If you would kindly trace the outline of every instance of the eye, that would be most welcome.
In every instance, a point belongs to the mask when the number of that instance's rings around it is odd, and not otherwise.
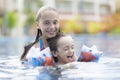
[[[74,49],[74,46],[71,46],[71,49]]]
[[[65,51],[68,50],[68,47],[65,47],[64,49]]]
[[[55,25],[59,22],[56,21],[54,21],[53,24]]]
[[[49,21],[45,21],[44,23],[45,25],[49,25],[51,23]]]

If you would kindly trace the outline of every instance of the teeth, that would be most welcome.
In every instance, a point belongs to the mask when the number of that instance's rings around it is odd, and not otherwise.
[[[72,58],[74,54],[71,55],[66,57],[71,58]]]
[[[67,58],[72,58],[72,56],[67,56]]]
[[[51,32],[49,33],[53,33],[55,32]]]
[[[47,31],[50,32],[56,32],[54,31]]]
[[[47,31],[50,32],[55,32],[53,31]]]
[[[47,33],[53,34],[55,32],[49,32]]]

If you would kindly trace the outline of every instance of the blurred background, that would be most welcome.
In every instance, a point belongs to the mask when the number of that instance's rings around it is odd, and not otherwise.
[[[86,33],[89,34],[107,33],[114,34],[120,34],[120,9],[119,0],[0,0],[0,37],[3,36],[13,36],[17,37],[19,36],[34,35],[35,31],[35,19],[37,11],[41,6],[46,5],[52,6],[57,8],[60,14],[60,23],[62,31],[69,33],[82,34]]]
[[[10,55],[14,53],[16,56],[16,53],[22,54],[24,47],[24,45],[30,42],[34,41],[34,40],[36,33],[36,26],[35,22],[36,14],[39,8],[44,5],[56,7],[60,14],[60,27],[62,31],[66,33],[73,34],[73,38],[75,39],[76,49],[80,51],[80,47],[84,44],[88,45],[89,46],[95,45],[105,52],[106,53],[116,53],[116,57],[118,57],[117,53],[120,53],[119,47],[120,45],[120,40],[119,36],[120,32],[120,4],[119,6],[120,0],[0,0],[0,55],[4,55],[5,56],[10,54]]]

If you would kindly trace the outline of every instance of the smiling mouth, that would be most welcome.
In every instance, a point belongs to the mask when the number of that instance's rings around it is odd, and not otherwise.
[[[73,61],[73,55],[75,54],[70,55],[72,56],[67,56],[67,57],[69,61]]]
[[[57,31],[47,31],[48,33],[53,34]]]

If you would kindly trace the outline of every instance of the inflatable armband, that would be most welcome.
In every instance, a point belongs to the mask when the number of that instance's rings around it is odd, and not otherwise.
[[[52,53],[51,53],[49,48],[45,48],[45,49],[41,51],[38,53],[36,53],[38,54],[33,56],[33,58],[32,56],[30,60],[27,61],[31,64],[33,64],[31,65],[35,67],[38,66],[43,66],[47,65],[48,66],[52,66],[54,64],[54,60],[52,56]]]
[[[93,46],[90,48],[84,45],[83,45],[80,56],[79,55],[78,61],[83,62],[98,62],[101,56],[102,56],[102,52],[98,51],[96,47],[97,46]]]

